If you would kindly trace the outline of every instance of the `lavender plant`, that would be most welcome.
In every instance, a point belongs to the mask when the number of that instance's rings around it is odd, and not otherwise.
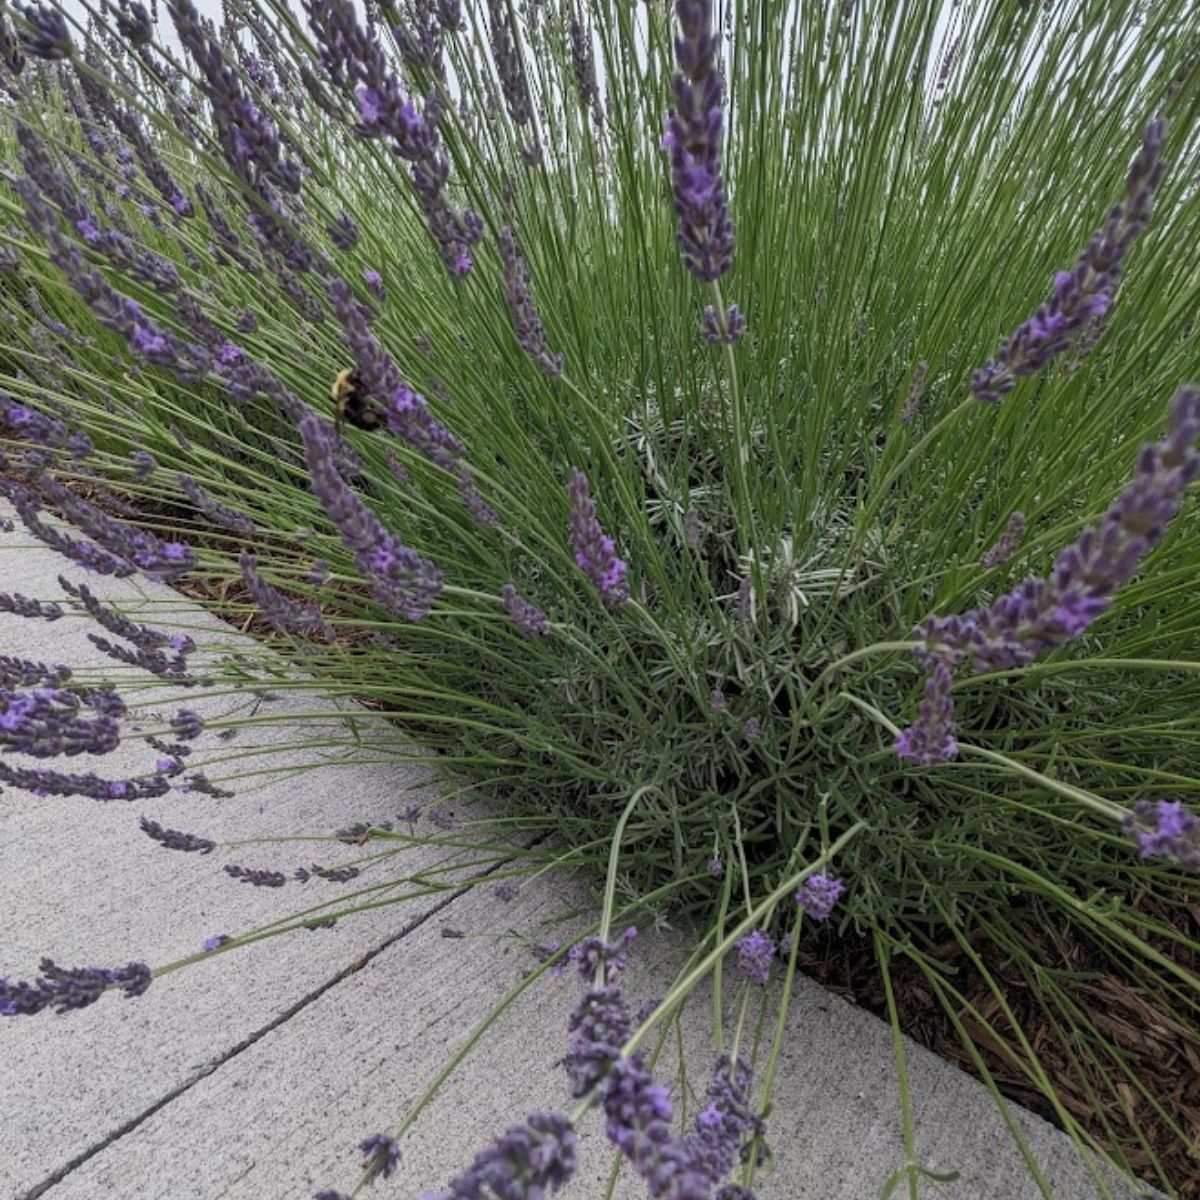
[[[555,1192],[575,1173],[575,1130],[591,1108],[652,1194],[747,1200],[764,1136],[748,1080],[775,1078],[779,1039],[719,1064],[697,1127],[679,1129],[642,1046],[700,978],[689,973],[655,1011],[632,1016],[610,930],[616,906],[691,929],[717,984],[768,1010],[811,939],[830,955],[874,957],[897,1029],[921,1026],[890,988],[899,972],[920,977],[989,1084],[1007,1064],[1078,1144],[1193,1200],[1170,1142],[1187,1136],[1166,1084],[1131,1073],[1039,936],[1050,927],[1180,1029],[1200,1019],[1200,986],[1182,958],[1200,953],[1186,905],[1200,810],[1197,473],[1200,142],[1194,5],[980,6],[822,5],[696,0],[622,8],[586,0],[531,5],[412,2],[363,21],[352,3],[244,4],[217,30],[186,0],[169,0],[170,32],[134,2],[91,37],[51,5],[19,5],[2,37],[6,213],[0,279],[0,489],[26,530],[91,572],[188,580],[220,612],[257,623],[267,653],[392,715],[399,749],[414,738],[505,819],[569,848],[557,864],[595,873],[602,928],[575,952],[590,984],[569,1022],[567,1084],[582,1108],[516,1123],[449,1183],[448,1197]],[[0,741],[45,757],[105,750],[121,717],[113,689],[84,690],[54,667],[13,658],[0,665]],[[222,793],[204,771],[200,720],[184,709],[160,737],[163,769],[128,781],[0,761],[0,782],[45,794],[133,800],[179,788]],[[165,688],[194,680],[187,647],[68,584],[65,607],[101,623],[100,649]],[[35,981],[0,983],[0,1012],[24,1016],[145,990],[149,967],[61,969],[47,962]],[[270,889],[316,879],[355,886],[347,868],[228,865],[228,879]],[[378,417],[377,429],[339,428],[326,396],[349,369]],[[142,832],[200,869],[214,842],[142,819]],[[363,1182],[406,1170],[390,1132],[362,1141]],[[1122,1119],[1091,1120],[1065,1105],[1037,1044],[1075,1086]],[[59,619],[65,599],[6,592],[0,609],[34,621]],[[399,868],[390,830],[342,830],[380,855],[373,873]],[[267,934],[197,932],[204,957],[238,952]],[[956,1016],[973,1004],[1014,1015],[974,1035]],[[215,683],[246,686],[244,663],[204,664]],[[461,833],[437,812],[434,838]]]

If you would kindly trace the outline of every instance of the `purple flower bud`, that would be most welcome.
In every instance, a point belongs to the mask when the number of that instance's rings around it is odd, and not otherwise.
[[[223,504],[215,499],[190,476],[180,473],[177,477],[177,481],[186,499],[212,523],[243,537],[251,538],[257,534],[257,527],[249,517]]]
[[[18,26],[17,33],[20,48],[30,56],[45,60],[60,60],[70,58],[75,51],[64,16],[57,8],[46,5],[13,0],[13,7],[24,17],[24,23]]]
[[[511,25],[505,0],[488,0],[490,39],[492,54],[508,111],[513,122],[518,126],[529,124],[533,117],[533,108],[524,72],[523,59],[519,36]]]
[[[738,306],[735,302],[729,308],[723,320],[717,316],[715,306],[709,305],[704,309],[701,331],[703,338],[713,344],[723,343],[732,344],[740,340],[745,331],[745,319]]]
[[[727,711],[727,700],[723,691],[719,689],[712,689],[710,696],[709,707],[712,714],[719,716],[725,715]]]
[[[442,575],[433,564],[402,544],[398,538],[388,532],[374,512],[347,485],[338,470],[335,459],[336,443],[334,436],[314,414],[306,411],[297,424],[304,442],[312,490],[337,528],[345,545],[354,552],[357,565],[376,596],[394,612],[410,620],[419,620],[427,616],[443,585]]]
[[[1025,517],[1019,512],[1013,512],[1002,535],[995,544],[981,555],[980,566],[990,569],[1002,564],[1010,558],[1020,544],[1025,532]]]
[[[511,230],[507,226],[500,232],[500,246],[504,267],[506,298],[519,345],[549,377],[556,378],[562,374],[565,363],[565,355],[550,351],[545,331],[533,301],[529,286],[529,271]]]
[[[845,885],[841,880],[818,873],[810,876],[793,895],[796,902],[811,920],[819,922],[826,921],[832,913],[839,899],[845,891]]]
[[[950,697],[951,675],[950,659],[942,655],[934,663],[925,685],[925,699],[920,703],[918,719],[913,725],[901,731],[894,739],[894,748],[900,757],[924,766],[931,766],[948,761],[957,755],[958,748],[955,736],[952,701]]]
[[[605,603],[612,607],[620,606],[629,596],[629,587],[626,577],[628,564],[614,553],[614,541],[604,533],[597,519],[595,504],[591,498],[587,478],[580,470],[572,470],[569,488],[571,503],[571,539],[576,564],[597,589]]]
[[[210,953],[219,949],[233,939],[228,935],[223,934],[210,937],[204,940],[202,947],[204,951]]]
[[[600,100],[594,61],[593,32],[590,22],[585,28],[578,5],[572,11],[568,24],[568,32],[572,68],[583,108],[599,112]]]
[[[381,1178],[386,1179],[390,1177],[399,1165],[401,1154],[397,1141],[386,1135],[375,1133],[360,1143],[360,1150],[365,1160],[363,1164],[364,1176],[363,1183],[369,1183]]]
[[[775,956],[777,947],[774,941],[763,930],[756,930],[743,935],[735,944],[738,954],[738,969],[752,982],[764,986],[768,981],[771,964]]]
[[[524,634],[531,636],[547,636],[550,631],[549,621],[539,609],[520,595],[512,584],[505,584],[502,590],[502,600],[505,611]]]
[[[315,633],[329,637],[331,633],[319,611],[314,605],[293,600],[286,596],[262,577],[257,568],[257,560],[246,550],[242,550],[239,561],[243,582],[262,615],[276,630],[306,634]]]
[[[1200,817],[1188,810],[1179,802],[1142,800],[1123,821],[1123,832],[1134,840],[1142,858],[1161,858],[1190,871],[1200,871]]]
[[[756,716],[752,716],[747,718],[743,725],[742,732],[743,739],[747,744],[752,745],[757,742],[761,734],[761,720]]]
[[[539,1200],[560,1190],[574,1174],[577,1166],[576,1139],[572,1125],[565,1116],[549,1113],[529,1115],[526,1125],[512,1128],[476,1157],[471,1167],[450,1181],[448,1192],[427,1200],[483,1200],[487,1197],[503,1197],[507,1200]]]
[[[358,225],[345,212],[341,212],[333,223],[327,226],[327,231],[336,248],[342,251],[351,251],[357,243],[360,235]]]
[[[383,301],[386,295],[382,275],[376,270],[372,268],[365,268],[363,272],[363,276],[368,288],[376,299]]]

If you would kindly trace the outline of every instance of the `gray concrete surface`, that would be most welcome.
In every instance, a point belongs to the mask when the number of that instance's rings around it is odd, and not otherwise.
[[[299,1200],[326,1186],[349,1191],[357,1180],[355,1146],[366,1134],[393,1130],[442,1065],[532,963],[525,942],[582,901],[579,884],[546,878],[503,905],[490,883],[403,902],[343,921],[333,930],[297,933],[225,954],[160,980],[136,1002],[110,995],[78,1014],[0,1021],[0,1196],[14,1200],[220,1200]],[[233,800],[178,794],[134,804],[39,798],[7,788],[0,804],[0,975],[30,977],[43,953],[67,965],[167,962],[196,950],[207,935],[239,932],[354,888],[318,881],[271,891],[241,885],[221,874],[222,862],[279,868],[349,860],[363,852],[336,844],[282,843],[224,849],[206,857],[166,852],[136,830],[139,812],[176,827],[228,840],[328,829],[357,820],[386,820],[411,803],[437,797],[423,765],[387,759],[396,739],[364,713],[278,688],[271,723],[223,744],[206,732],[197,754],[225,758],[210,774],[240,775]],[[759,1181],[760,1200],[867,1200],[903,1158],[890,1030],[875,1018],[803,979],[792,1004],[770,1128],[777,1162]],[[530,1111],[568,1105],[560,1060],[576,981],[544,977],[536,982],[488,1033],[405,1139],[402,1172],[370,1194],[415,1197],[440,1188],[492,1137]],[[919,1158],[929,1166],[960,1169],[963,1178],[940,1193],[957,1200],[1030,1200],[1038,1195],[985,1089],[930,1053],[907,1045]],[[72,617],[51,625],[0,614],[0,652],[94,668],[109,663],[85,638],[89,625]],[[210,655],[237,648],[238,636],[156,584],[88,579],[95,590],[140,606],[142,621],[185,623]],[[1028,1112],[1012,1110],[1059,1200],[1090,1200],[1105,1193],[1064,1136]],[[658,1068],[679,1099],[703,1086],[711,1065],[710,1007],[702,994],[686,1011]],[[0,537],[0,589],[55,599],[61,560],[30,543],[19,528]],[[629,981],[639,998],[662,994],[679,964],[681,947],[666,936],[640,938]],[[320,771],[299,773],[314,712],[328,736],[355,719],[363,750]],[[583,1123],[580,1175],[565,1195],[601,1198],[613,1162],[594,1114]],[[156,753],[131,742],[102,765],[112,774],[147,770]],[[254,702],[247,694],[202,697],[183,698],[211,719]],[[154,688],[143,693],[146,725],[177,707],[179,698]],[[395,860],[407,872],[442,859],[444,852],[422,846]],[[452,881],[469,880],[481,867],[466,855]],[[624,1173],[616,1196],[644,1195]]]

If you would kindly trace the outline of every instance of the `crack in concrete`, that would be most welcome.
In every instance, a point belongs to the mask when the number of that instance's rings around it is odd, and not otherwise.
[[[116,1143],[197,1084],[286,1022],[342,982],[359,971],[372,960],[451,905],[456,900],[471,890],[473,883],[468,883],[457,889],[445,899],[411,920],[398,931],[376,947],[361,955],[327,981],[302,997],[273,1019],[197,1071],[183,1083],[167,1093],[141,1112],[71,1159],[22,1195],[17,1200],[36,1200],[98,1154]],[[502,868],[503,864],[497,864],[473,878],[483,878]]]

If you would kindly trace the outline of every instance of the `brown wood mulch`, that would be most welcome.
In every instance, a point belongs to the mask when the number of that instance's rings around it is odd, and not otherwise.
[[[1200,1028],[1163,1010],[1151,990],[1114,971],[1113,964],[1067,925],[1049,930],[1043,921],[1021,929],[1022,941],[1075,1009],[1075,1023],[1096,1029],[1114,1050],[1103,1071],[1065,1024],[1060,1028],[1035,998],[1026,977],[1009,956],[985,940],[973,941],[973,948],[996,983],[1047,1076],[1058,1104],[1104,1147],[1151,1187],[1148,1196],[1166,1194],[1184,1200],[1200,1200]],[[1031,1081],[1009,1039],[1013,1029],[991,987],[954,940],[938,945],[936,954],[956,990],[966,999],[954,1012],[1001,1093],[1062,1128],[1056,1106]],[[880,970],[870,939],[817,934],[802,947],[799,967],[826,987],[886,1018],[886,1002]],[[924,974],[913,962],[901,957],[892,963],[892,980],[901,1027],[909,1037],[978,1078],[982,1075],[945,1008]],[[1164,911],[1149,900],[1136,901],[1133,907],[1200,943],[1200,891],[1193,900]],[[1200,953],[1151,934],[1146,940],[1200,984]]]

